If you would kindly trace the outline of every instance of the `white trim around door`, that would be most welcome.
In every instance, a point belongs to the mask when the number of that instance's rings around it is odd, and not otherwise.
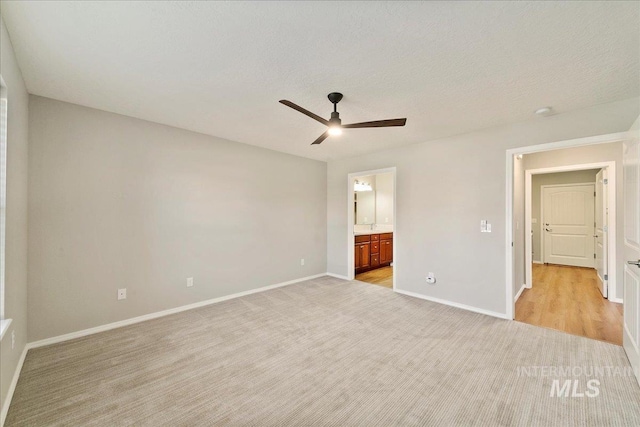
[[[505,244],[506,263],[505,274],[506,308],[506,317],[510,319],[514,319],[515,309],[513,282],[514,263],[513,206],[514,174],[514,156],[559,149],[609,143],[620,142],[625,141],[626,133],[614,133],[608,134],[542,144],[516,148],[506,150],[506,200],[505,213],[506,217]],[[530,269],[531,261],[531,246],[525,248],[525,254]],[[529,221],[529,228],[525,230],[525,236],[530,235],[531,230]],[[528,191],[531,192],[531,185],[529,181]],[[610,211],[610,218],[615,216]],[[525,180],[525,192],[527,189],[527,184]],[[615,302],[621,301],[611,300]]]

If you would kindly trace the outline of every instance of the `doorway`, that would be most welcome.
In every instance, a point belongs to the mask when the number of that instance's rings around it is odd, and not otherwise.
[[[533,284],[533,264],[554,264],[595,269],[598,262],[602,265],[595,273],[600,273],[604,283],[602,295],[614,302],[621,303],[622,299],[617,297],[615,261],[616,257],[617,231],[616,216],[616,195],[617,185],[615,160],[594,163],[570,165],[524,170],[524,217],[525,225],[524,234],[525,278],[524,287],[531,288]],[[521,161],[527,161],[525,156]],[[587,180],[591,182],[579,182]]]
[[[351,173],[348,176],[348,232],[347,241],[349,246],[347,264],[349,273],[348,280],[356,280],[378,286],[395,289],[395,282],[397,261],[395,256],[397,244],[396,217],[396,167]]]
[[[533,324],[587,337],[622,344],[622,291],[615,284],[622,263],[616,257],[617,214],[616,203],[623,200],[616,182],[621,182],[624,134],[613,134],[530,147],[523,153],[510,153],[510,202],[508,270],[511,287],[512,318]],[[549,181],[541,178],[572,175],[572,180]],[[602,204],[597,217],[596,197]],[[600,234],[595,231],[598,226],[605,232]],[[602,179],[603,188],[596,182],[598,178]],[[539,202],[534,206],[534,191]]]
[[[609,271],[616,268],[609,268],[609,249],[615,247],[615,179],[609,182],[609,173],[615,176],[615,161],[553,168],[525,169],[525,234],[526,246],[531,248],[526,257],[527,285],[519,294],[515,304],[515,320],[534,325],[550,328],[585,337],[622,345],[622,304],[616,302],[615,273],[609,278]],[[525,168],[528,156],[524,156]]]

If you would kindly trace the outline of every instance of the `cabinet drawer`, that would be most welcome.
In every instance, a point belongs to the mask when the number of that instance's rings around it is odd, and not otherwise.
[[[355,236],[355,243],[362,243],[369,242],[370,240],[370,236],[368,235],[364,235],[360,236]]]
[[[393,237],[393,233],[384,233],[379,235],[380,240],[385,240],[392,239]]]
[[[379,252],[379,242],[372,241],[370,245],[371,254],[378,254]]]
[[[374,234],[369,237],[371,237],[371,241],[378,241],[380,237],[380,235],[376,234]]]
[[[378,254],[372,254],[371,257],[370,262],[370,266],[373,268],[379,267],[380,263],[380,260]]]

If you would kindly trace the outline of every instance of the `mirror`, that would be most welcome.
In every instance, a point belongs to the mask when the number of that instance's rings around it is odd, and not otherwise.
[[[386,224],[391,225],[393,222],[393,175],[390,173],[382,174],[356,177],[354,181],[355,221],[356,225]]]
[[[371,224],[375,224],[375,191],[357,191],[355,194],[356,215],[355,216],[356,220],[356,224],[367,225]]]

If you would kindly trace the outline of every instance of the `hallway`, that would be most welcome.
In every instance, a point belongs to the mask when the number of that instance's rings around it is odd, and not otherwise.
[[[613,303],[603,297],[597,287],[597,277],[594,269],[547,264],[549,265],[533,264],[533,288],[525,289],[516,303],[516,313],[515,320],[534,325],[563,331],[571,334],[622,345],[623,304]]]

